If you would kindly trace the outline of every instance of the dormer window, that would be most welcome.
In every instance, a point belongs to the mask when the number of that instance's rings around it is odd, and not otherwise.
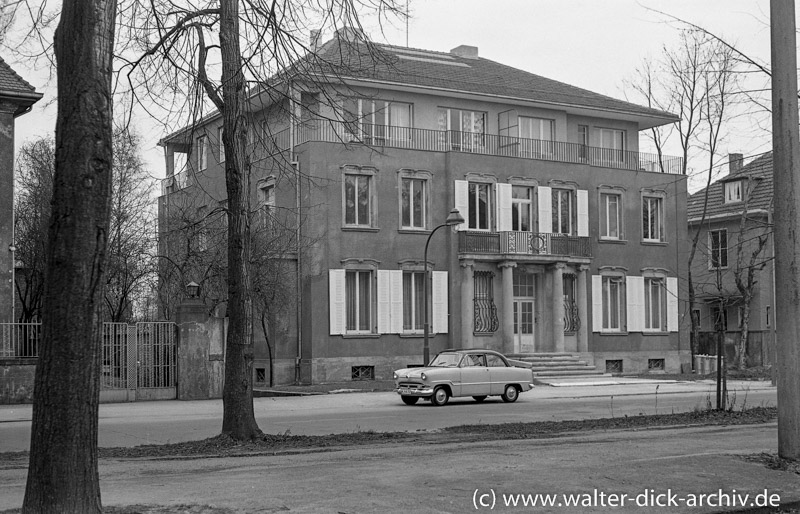
[[[725,203],[741,202],[743,199],[742,191],[743,187],[743,180],[736,180],[738,181],[725,182]]]

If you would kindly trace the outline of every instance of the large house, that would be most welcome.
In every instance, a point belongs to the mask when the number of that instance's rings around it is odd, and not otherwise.
[[[15,322],[14,307],[15,303],[14,278],[15,260],[14,221],[14,135],[15,119],[29,111],[32,105],[43,96],[19,75],[0,57],[0,270],[2,274],[0,281],[0,322]]]
[[[685,213],[687,186],[680,159],[639,153],[638,131],[675,122],[675,115],[611,98],[481,58],[476,47],[459,45],[448,53],[366,43],[356,31],[344,30],[266,87],[252,92],[253,201],[261,210],[260,226],[273,231],[279,226],[290,229],[290,249],[254,248],[254,263],[262,250],[285,261],[283,281],[295,295],[270,316],[268,346],[257,327],[255,381],[267,380],[270,354],[275,382],[391,378],[394,368],[423,363],[424,252],[428,241],[430,353],[453,347],[488,347],[510,354],[563,356],[570,353],[608,372],[678,371],[689,362],[689,340],[682,314],[687,232]],[[188,263],[187,247],[210,252],[209,236],[196,228],[212,225],[215,213],[224,213],[225,201],[221,116],[213,115],[163,139],[168,169],[159,204],[162,252],[180,252]],[[180,274],[184,281],[213,282],[210,264]],[[465,218],[462,225],[433,232],[455,208]],[[197,215],[198,222],[169,223],[176,213]],[[184,154],[185,170],[176,170],[176,154]],[[207,293],[209,305],[225,295]],[[183,241],[171,237],[183,229]]]
[[[749,364],[758,365],[773,361],[770,356],[775,341],[774,304],[774,249],[772,235],[773,195],[773,169],[772,152],[757,157],[744,166],[743,154],[729,154],[729,174],[690,196],[687,207],[690,239],[699,231],[697,251],[692,264],[692,272],[696,295],[695,317],[699,322],[700,336],[698,352],[716,354],[716,333],[725,332],[728,358],[734,357],[733,345],[739,340],[744,316],[744,295],[735,282],[737,272],[745,285],[750,268],[753,273],[752,297],[749,303],[748,328],[748,350]]]

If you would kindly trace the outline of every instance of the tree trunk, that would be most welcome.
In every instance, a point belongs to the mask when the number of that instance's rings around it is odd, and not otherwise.
[[[23,509],[24,513],[101,512],[97,460],[97,436],[99,395],[100,347],[98,313],[101,306],[111,189],[112,153],[112,113],[111,80],[116,2],[112,0],[65,0],[55,38],[58,81],[58,107],[56,131],[56,161],[43,308],[42,342],[36,371],[29,466]]]
[[[253,407],[253,310],[250,289],[250,163],[246,152],[247,136],[247,117],[244,111],[246,88],[239,44],[238,0],[220,0],[220,41],[222,61],[223,139],[226,157],[225,170],[229,209],[228,242],[228,310],[230,321],[226,348],[225,379],[223,395],[223,421],[222,432],[237,440],[251,440],[262,435],[255,419]]]
[[[747,353],[749,333],[750,297],[745,297],[743,302],[740,339],[736,347],[736,368],[741,370],[747,368]]]

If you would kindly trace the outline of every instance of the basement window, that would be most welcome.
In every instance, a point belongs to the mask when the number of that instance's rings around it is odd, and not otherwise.
[[[375,378],[374,366],[353,366],[351,369],[351,380],[355,381],[359,381],[374,380]]]
[[[605,360],[605,372],[613,374],[619,374],[623,372],[623,360],[619,359],[620,360]]]
[[[648,359],[648,371],[661,371],[661,372],[665,371],[665,359],[661,358],[659,359]]]
[[[258,383],[265,383],[266,381],[266,369],[264,368],[255,368],[255,382]]]

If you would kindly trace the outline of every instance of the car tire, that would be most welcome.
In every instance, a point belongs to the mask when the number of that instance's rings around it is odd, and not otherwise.
[[[450,396],[448,391],[444,386],[439,386],[434,389],[433,395],[431,397],[431,403],[436,406],[444,406],[448,401]]]
[[[501,396],[502,400],[507,403],[512,403],[516,401],[519,395],[519,392],[515,385],[507,385],[504,390],[504,392]]]
[[[488,396],[482,395],[478,396],[473,396],[473,399],[478,403],[480,403],[484,401],[487,397]]]
[[[414,405],[418,402],[419,398],[420,397],[402,395],[401,398],[404,404],[409,405]]]

